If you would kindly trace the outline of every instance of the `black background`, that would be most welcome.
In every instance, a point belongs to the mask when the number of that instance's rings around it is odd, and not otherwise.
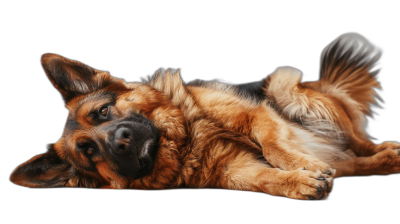
[[[3,126],[3,141],[7,143],[3,156],[4,186],[13,198],[13,203],[44,201],[56,204],[60,201],[78,200],[78,197],[100,202],[106,199],[115,200],[116,205],[122,200],[135,201],[134,206],[153,204],[163,205],[168,203],[195,204],[207,203],[216,207],[227,204],[240,207],[256,203],[270,204],[296,202],[289,199],[274,197],[264,194],[219,190],[148,192],[128,191],[68,190],[55,189],[47,190],[27,189],[13,185],[8,180],[8,176],[15,167],[36,154],[44,152],[46,143],[56,142],[61,135],[67,114],[59,94],[50,84],[43,72],[39,60],[42,53],[51,52],[81,61],[98,69],[110,71],[113,76],[123,78],[127,81],[139,81],[141,77],[150,75],[159,68],[180,68],[185,82],[196,78],[207,79],[217,78],[233,83],[247,82],[261,79],[271,73],[279,66],[292,66],[301,70],[304,74],[303,80],[314,80],[318,79],[319,57],[322,49],[334,39],[345,32],[358,32],[384,51],[379,67],[383,69],[378,77],[384,90],[379,92],[385,102],[383,110],[379,110],[375,120],[370,122],[368,132],[380,142],[387,140],[400,141],[398,128],[400,121],[398,116],[399,88],[398,82],[399,46],[397,30],[394,21],[390,19],[383,21],[350,18],[344,22],[335,21],[331,23],[316,18],[307,22],[299,22],[294,18],[287,22],[283,22],[278,18],[267,18],[262,15],[249,19],[243,19],[240,14],[205,22],[200,18],[192,21],[180,14],[176,20],[165,22],[162,16],[154,22],[149,22],[151,16],[139,18],[128,18],[111,22],[106,19],[98,22],[95,17],[85,21],[57,20],[56,12],[53,16],[46,16],[40,22],[16,25],[5,35],[10,39],[2,44],[11,49],[3,66],[7,72],[2,74],[3,83],[3,120],[7,125]],[[335,180],[334,190],[328,201],[344,203],[351,201],[388,203],[399,199],[399,175],[382,177],[354,177]]]

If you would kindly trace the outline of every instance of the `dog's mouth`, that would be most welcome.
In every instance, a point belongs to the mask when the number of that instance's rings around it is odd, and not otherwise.
[[[153,158],[156,150],[155,146],[154,141],[153,139],[149,139],[144,142],[143,145],[140,150],[138,150],[137,156],[139,167],[137,177],[139,177],[143,176],[147,174],[151,171],[153,164]]]
[[[139,172],[143,170],[144,170],[144,169],[146,166],[146,164],[143,159],[139,158],[138,160],[139,164]]]
[[[144,158],[146,157],[142,156],[141,157],[141,152],[140,154],[138,149],[138,153],[137,158],[139,166],[139,171],[137,172],[140,172],[144,170],[147,164]]]
[[[149,164],[151,162],[148,159],[144,158],[138,158],[139,167],[139,171],[138,169],[136,176],[135,174],[135,178],[137,178],[145,176],[147,173],[148,175],[148,171],[152,169],[151,168]]]

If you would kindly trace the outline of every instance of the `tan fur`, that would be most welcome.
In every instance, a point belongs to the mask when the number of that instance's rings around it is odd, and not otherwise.
[[[314,119],[320,119],[333,120],[333,116],[337,116],[334,111],[329,110],[326,105],[330,103],[326,97],[320,96],[311,90],[301,90],[298,85],[301,79],[301,72],[296,69],[288,67],[278,68],[273,74],[269,76],[270,81],[267,88],[265,90],[266,94],[274,97],[279,108],[289,119],[296,119],[301,120],[304,116]]]
[[[250,187],[247,182],[239,182],[248,180],[252,176],[245,176],[249,171],[230,169],[228,173],[222,172],[221,168],[213,167],[218,164],[230,167],[235,167],[237,159],[229,160],[221,164],[217,162],[228,156],[233,156],[238,153],[237,157],[241,157],[241,147],[235,147],[221,137],[217,139],[215,136],[226,134],[226,130],[238,132],[235,141],[241,138],[257,142],[262,146],[262,150],[257,147],[253,146],[255,152],[260,151],[271,165],[286,170],[295,170],[302,168],[318,173],[322,176],[327,172],[335,173],[328,165],[309,154],[311,151],[298,134],[299,129],[290,125],[273,110],[263,104],[256,104],[250,101],[238,97],[232,92],[214,89],[195,87],[183,87],[179,74],[172,74],[167,71],[164,75],[153,79],[150,83],[172,97],[171,101],[182,109],[189,122],[195,122],[191,125],[195,131],[192,135],[193,145],[202,145],[207,141],[212,147],[205,147],[200,151],[192,149],[192,153],[187,156],[191,158],[202,158],[206,153],[203,164],[198,164],[196,159],[186,159],[187,163],[183,167],[183,173],[200,178],[194,182],[185,182],[190,187],[225,187],[212,184],[217,177],[219,184],[224,184],[223,177],[227,178],[227,186],[242,187],[255,190],[254,186]],[[258,170],[260,162],[253,161],[248,168]],[[195,117],[191,117],[189,111],[196,111],[196,117],[201,116],[202,120],[194,121]],[[205,172],[197,173],[192,170],[200,170],[215,170],[211,173]],[[213,136],[199,134],[198,132],[209,133]],[[234,178],[236,185],[229,184]],[[259,170],[260,175],[267,171]],[[330,181],[325,187],[330,188]],[[175,94],[170,94],[173,88]],[[189,177],[182,176],[187,181]],[[287,195],[281,192],[277,195]],[[221,152],[218,148],[225,148]],[[209,163],[208,158],[213,158]],[[174,88],[167,86],[171,84]],[[264,166],[265,170],[269,166]]]
[[[371,112],[367,104],[375,102],[373,89],[378,84],[369,70],[375,62],[366,60],[367,54],[351,60],[353,56],[339,44],[329,48],[324,59],[320,82],[301,83],[301,72],[293,68],[279,68],[263,82],[264,97],[259,101],[254,100],[248,95],[238,93],[235,87],[218,83],[196,86],[187,86],[182,79],[179,70],[159,70],[148,80],[141,83],[127,83],[112,77],[107,73],[57,55],[47,54],[42,57],[42,64],[50,80],[62,95],[70,112],[64,134],[58,142],[49,147],[49,151],[22,164],[13,172],[10,179],[15,183],[30,187],[56,187],[60,186],[79,187],[159,189],[182,187],[197,188],[219,188],[256,191],[299,199],[324,199],[331,190],[334,176],[399,173],[399,143],[389,142],[377,145],[369,141],[363,127],[366,115]],[[152,122],[160,135],[158,141],[151,139],[146,144],[158,144],[153,167],[146,175],[138,177],[121,174],[118,169],[120,165],[113,159],[106,146],[101,146],[109,134],[110,124],[116,121],[125,121],[133,114],[137,114]],[[88,156],[79,145],[88,140],[99,143],[96,156]],[[106,105],[111,116],[100,122],[96,114]],[[128,154],[134,158],[131,163],[139,163],[138,156]],[[366,62],[359,67],[358,61]]]

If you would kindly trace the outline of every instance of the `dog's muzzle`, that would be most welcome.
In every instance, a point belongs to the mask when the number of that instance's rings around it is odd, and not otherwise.
[[[123,121],[109,127],[108,132],[108,136],[106,142],[106,146],[113,159],[114,163],[116,166],[116,171],[122,175],[132,177],[138,177],[147,174],[153,168],[153,160],[156,152],[158,137],[158,133],[154,126],[145,122]]]

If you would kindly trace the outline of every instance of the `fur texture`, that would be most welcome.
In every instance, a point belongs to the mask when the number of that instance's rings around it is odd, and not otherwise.
[[[377,146],[371,142],[364,130],[365,116],[371,114],[370,104],[376,103],[377,96],[374,89],[379,87],[373,67],[381,54],[364,38],[355,34],[347,34],[334,41],[322,53],[320,81],[301,84],[301,71],[289,67],[279,68],[272,74],[259,82],[237,85],[224,84],[217,81],[196,81],[186,84],[182,79],[179,70],[159,70],[151,77],[141,83],[126,83],[110,76],[107,72],[99,71],[81,63],[53,54],[45,54],[42,58],[43,68],[54,86],[61,93],[70,112],[63,136],[58,142],[50,146],[48,152],[34,157],[16,168],[9,179],[17,184],[30,187],[78,187],[160,189],[183,187],[198,188],[206,187],[256,191],[299,199],[323,199],[331,192],[333,178],[346,175],[390,174],[400,172],[399,144],[390,141]]]

